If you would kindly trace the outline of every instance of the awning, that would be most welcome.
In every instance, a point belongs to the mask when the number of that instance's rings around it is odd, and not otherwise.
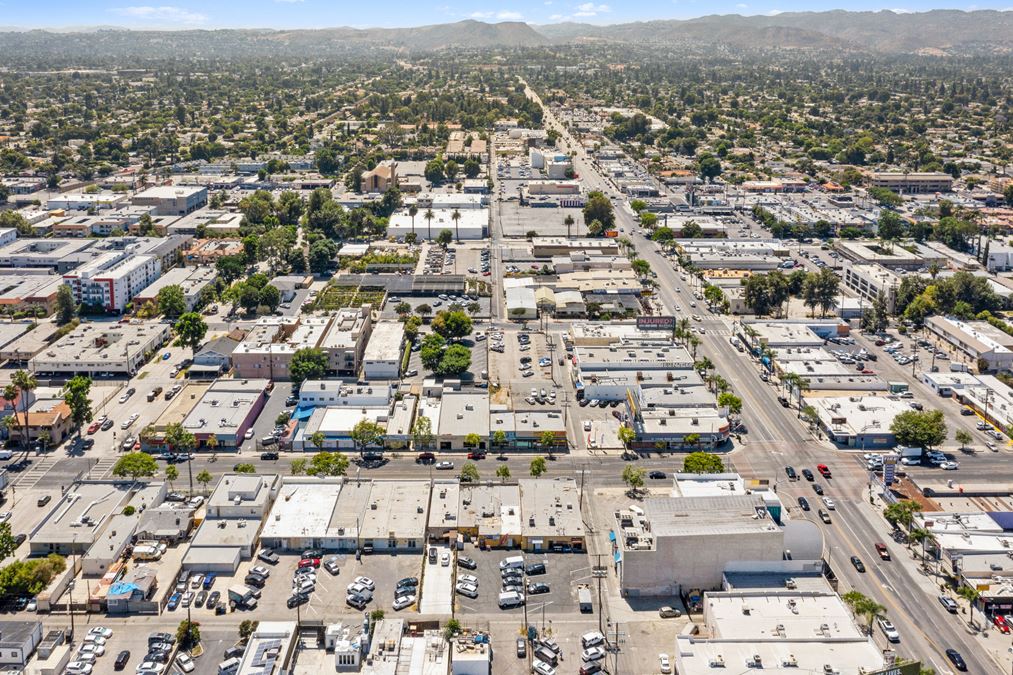
[[[290,419],[299,421],[304,420],[310,418],[315,408],[314,407],[302,408],[297,407],[292,414]]]
[[[616,541],[616,536],[613,530],[609,530],[609,541],[613,543]]]
[[[621,563],[622,561],[622,557],[621,552],[617,550],[614,554],[614,562],[617,563]]]

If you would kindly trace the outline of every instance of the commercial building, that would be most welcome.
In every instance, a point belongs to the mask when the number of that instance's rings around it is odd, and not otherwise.
[[[965,321],[954,317],[940,316],[931,316],[924,322],[927,330],[956,349],[970,365],[992,371],[1007,370],[1013,367],[1013,337],[984,321]]]
[[[146,189],[138,193],[131,199],[131,203],[137,206],[153,207],[156,215],[165,216],[183,216],[191,213],[207,205],[208,201],[208,191],[206,187],[175,185],[157,186]]]
[[[272,474],[259,475],[228,473],[221,478],[207,502],[206,517],[195,534],[182,562],[183,570],[234,574],[241,561],[251,559],[256,547],[263,520],[277,497],[281,482],[279,476]]]
[[[164,323],[132,321],[128,323],[83,323],[30,360],[30,369],[40,375],[61,373],[85,374],[91,376],[115,373],[133,376],[170,337],[170,325]]]
[[[113,518],[121,513],[127,505],[134,506],[136,510],[161,505],[168,486],[164,483],[138,483],[127,480],[82,480],[71,483],[60,499],[54,501],[49,511],[28,535],[32,555],[43,556],[54,552],[62,555],[83,554],[91,548],[106,530]]]
[[[403,323],[396,321],[381,321],[374,325],[362,358],[363,365],[362,370],[363,378],[367,380],[391,380],[399,378],[405,330]]]
[[[454,512],[457,516],[457,531],[474,542],[477,546],[489,548],[515,548],[521,546],[523,533],[522,522],[521,495],[520,488],[518,484],[489,483],[485,484],[461,484],[457,492],[459,496],[459,505]],[[438,483],[437,489],[442,489],[443,485]],[[430,509],[434,516],[440,515]],[[439,536],[438,532],[433,532],[434,536]]]
[[[140,307],[149,302],[157,303],[158,293],[164,288],[171,286],[178,286],[182,291],[187,312],[196,309],[205,290],[211,287],[218,275],[215,268],[208,266],[199,267],[178,267],[170,270],[133,297],[134,306]]]
[[[126,202],[127,198],[124,194],[110,192],[80,193],[68,193],[59,194],[47,200],[45,208],[49,211],[86,211],[90,209],[109,209]]]
[[[0,311],[5,314],[26,311],[34,311],[41,310],[47,315],[56,309],[56,298],[60,287],[63,283],[62,278],[54,275],[42,274],[33,274],[26,271],[18,274],[0,274]]]
[[[195,436],[199,448],[207,448],[209,439],[215,437],[214,449],[237,449],[242,444],[246,432],[255,422],[267,399],[270,382],[265,379],[218,379],[208,388],[183,420],[182,427]]]
[[[423,217],[424,211],[415,216],[414,229],[412,219],[406,210],[398,211],[390,216],[386,232],[388,237],[402,238],[414,231],[419,240],[436,240],[442,230],[449,230],[454,236],[454,240],[479,240],[485,238],[488,232],[490,214],[488,208],[432,208],[434,218],[430,220]],[[455,214],[460,217],[454,221]]]
[[[7,666],[24,667],[41,642],[43,637],[41,621],[25,620],[27,621],[0,621],[0,666]]]
[[[542,552],[562,547],[574,550],[583,550],[585,545],[585,530],[581,513],[581,495],[575,479],[561,477],[553,480],[519,479],[521,502],[521,546],[527,551]]]
[[[298,640],[296,623],[292,621],[259,621],[256,628],[249,639],[235,675],[281,675],[292,672],[291,666]]]
[[[716,492],[716,486],[712,492],[690,496],[648,498],[641,507],[620,509],[617,514],[615,543],[622,591],[627,596],[675,595],[690,589],[715,589],[720,588],[725,570],[750,569],[760,571],[777,569],[785,559],[785,529],[781,520],[781,503],[773,492],[750,494],[742,490]]]
[[[938,172],[873,172],[870,176],[870,186],[889,189],[897,192],[909,194],[918,194],[938,192],[952,192],[953,177],[946,173]]]
[[[896,297],[901,281],[901,277],[895,273],[877,264],[855,264],[845,267],[843,277],[844,285],[856,293],[869,305],[876,300],[879,294],[883,295],[887,310],[891,313],[895,311]]]
[[[445,391],[441,395],[438,415],[433,421],[433,431],[437,436],[440,450],[466,450],[465,442],[468,435],[474,434],[479,437],[478,449],[486,449],[490,432],[490,416],[489,397],[485,392],[476,393]]]
[[[708,675],[719,669],[734,672],[749,672],[753,670],[858,675],[873,674],[890,664],[872,637],[864,633],[840,598],[830,590],[819,576],[757,575],[734,574],[728,576],[737,579],[755,578],[755,582],[742,588],[730,588],[705,593],[703,599],[703,624],[707,627],[695,635],[685,631],[676,638],[673,669],[682,675]],[[889,670],[899,675],[917,675],[920,665],[915,661],[913,669]]]
[[[156,256],[142,254],[140,246],[132,245],[121,251],[109,251],[77,269],[63,275],[64,282],[70,287],[76,302],[110,312],[123,312],[134,296],[141,292],[162,274],[162,261]]]
[[[430,485],[429,481],[372,481],[369,499],[360,524],[360,543],[364,546],[372,546],[373,551],[390,552],[421,551],[426,541]]]
[[[805,402],[814,408],[817,414],[817,423],[829,440],[842,446],[865,449],[878,449],[894,447],[896,439],[891,429],[894,418],[901,413],[911,410],[904,401],[883,397],[858,395],[843,397],[808,397]]]
[[[329,370],[342,375],[357,375],[361,367],[363,354],[372,329],[371,307],[367,305],[357,309],[343,309],[329,315],[289,317],[262,317],[231,355],[237,377],[267,377],[273,380],[288,379],[292,356],[301,348],[320,348],[328,358]]]

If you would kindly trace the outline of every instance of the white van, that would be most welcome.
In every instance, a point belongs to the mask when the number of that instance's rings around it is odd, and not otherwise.
[[[603,634],[597,631],[586,633],[581,636],[581,646],[585,649],[599,645],[604,643],[605,639]]]
[[[13,452],[10,450],[3,449],[5,450],[0,450],[0,460],[7,460],[13,458]]]
[[[522,606],[525,604],[525,600],[524,595],[516,591],[509,591],[507,592],[501,592],[498,597],[498,605],[501,609],[505,609]]]
[[[515,568],[522,568],[524,565],[524,560],[523,556],[513,556],[505,559],[500,562],[500,569],[503,570]]]
[[[222,662],[218,666],[218,675],[234,675],[238,670],[241,662],[239,658],[234,657]]]

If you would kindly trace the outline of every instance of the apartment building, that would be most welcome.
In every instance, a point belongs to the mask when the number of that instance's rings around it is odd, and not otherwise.
[[[161,275],[162,267],[161,260],[156,256],[140,254],[138,245],[131,245],[120,251],[107,251],[78,269],[63,274],[64,282],[70,287],[76,301],[83,304],[101,308],[109,312],[122,313],[133,297],[152,283]]]

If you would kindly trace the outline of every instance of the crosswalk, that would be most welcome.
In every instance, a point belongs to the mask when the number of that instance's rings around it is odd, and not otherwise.
[[[14,482],[15,485],[23,489],[29,489],[35,486],[49,470],[53,468],[57,463],[58,459],[51,454],[33,462],[30,468],[21,474]]]
[[[111,457],[103,457],[98,460],[89,473],[90,478],[95,479],[105,478],[117,461],[117,457],[113,456]]]

